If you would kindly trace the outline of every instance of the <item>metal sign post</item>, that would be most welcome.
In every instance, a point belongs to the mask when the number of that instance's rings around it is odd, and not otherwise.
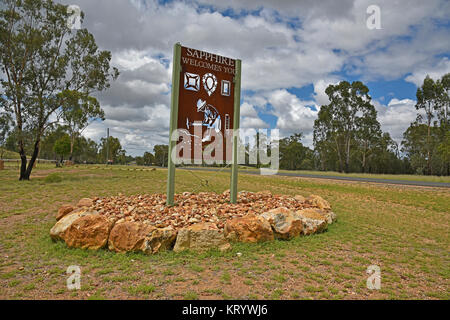
[[[109,139],[110,141],[109,136],[109,128],[107,128],[107,133],[106,148],[106,165],[110,164],[109,163]]]
[[[210,161],[214,163],[232,163],[232,171],[230,191],[231,195],[230,200],[235,204],[237,195],[238,135],[232,134],[232,147],[228,142],[224,152],[222,142],[231,130],[236,131],[239,127],[240,92],[241,80],[241,61],[207,52],[182,46],[178,43],[174,45],[173,62],[172,85],[169,141],[167,194],[166,204],[170,206],[174,204],[175,162],[185,162],[199,164]],[[174,132],[178,133],[180,137],[173,136]]]
[[[239,140],[240,110],[240,100],[241,78],[241,60],[236,60],[236,68],[234,82],[235,82],[234,99],[234,116],[233,127],[235,131],[233,135],[232,158],[232,168],[230,188],[230,203],[236,203],[237,199],[237,191],[238,169],[238,144]]]
[[[172,88],[171,97],[171,104],[170,123],[169,136],[168,159],[168,170],[167,191],[167,195],[166,204],[171,207],[174,203],[175,175],[175,165],[171,156],[172,155],[172,151],[176,146],[176,141],[172,141],[171,136],[173,131],[177,129],[178,114],[179,92],[180,76],[181,66],[180,62],[181,58],[181,46],[179,42],[174,45],[173,58]]]

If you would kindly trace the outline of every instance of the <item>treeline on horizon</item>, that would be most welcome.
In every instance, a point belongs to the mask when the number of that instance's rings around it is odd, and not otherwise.
[[[321,107],[314,125],[314,149],[311,158],[316,169],[323,170],[332,170],[342,172],[382,173],[399,173],[433,175],[450,175],[450,132],[449,107],[450,73],[435,81],[428,76],[424,80],[422,86],[417,89],[416,95],[417,101],[415,107],[417,111],[416,119],[403,134],[403,139],[400,145],[391,138],[389,132],[382,132],[375,107],[371,103],[371,99],[368,88],[360,81],[350,83],[343,81],[336,85],[329,85],[325,91],[331,103]]]
[[[352,82],[342,81],[336,85],[329,85],[325,91],[329,99],[330,103],[321,107],[313,129],[313,149],[307,147],[302,144],[302,133],[295,134],[280,140],[280,168],[290,170],[307,170],[334,171],[350,173],[409,174],[432,175],[450,175],[450,122],[449,115],[450,101],[449,97],[450,83],[450,73],[435,81],[427,75],[422,85],[417,91],[416,95],[417,101],[415,107],[417,111],[417,116],[404,133],[400,144],[393,140],[388,132],[382,132],[375,107],[372,105],[368,87],[359,81]]]
[[[375,107],[371,103],[369,89],[360,81],[351,82],[343,81],[336,85],[330,85],[326,90],[330,103],[321,107],[314,125],[313,137],[314,147],[310,148],[302,143],[303,133],[296,133],[280,140],[280,169],[291,170],[311,170],[365,173],[400,174],[450,175],[449,89],[450,73],[435,81],[427,76],[422,85],[417,91],[417,118],[403,134],[403,141],[399,144],[393,140],[388,132],[382,132]],[[61,161],[67,159],[77,163],[107,163],[107,139],[102,137],[99,143],[74,133],[70,126],[57,125],[46,132],[41,142],[39,158]],[[109,136],[109,159],[115,164],[127,164],[167,166],[168,145],[155,145],[153,153],[147,151],[141,156],[134,157],[127,155],[118,138]],[[17,138],[13,129],[4,139],[4,149],[17,152]],[[33,149],[32,138],[26,140],[25,149],[30,153]],[[262,166],[257,162],[256,167]],[[256,139],[261,139],[258,134]]]

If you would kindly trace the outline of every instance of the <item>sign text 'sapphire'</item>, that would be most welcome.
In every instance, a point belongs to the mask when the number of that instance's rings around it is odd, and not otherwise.
[[[230,74],[235,74],[235,60],[229,58],[214,54],[198,50],[187,48],[187,57],[182,57],[183,64],[191,65],[191,66],[209,69],[218,72],[224,72]],[[204,60],[205,61],[200,61],[196,59]]]

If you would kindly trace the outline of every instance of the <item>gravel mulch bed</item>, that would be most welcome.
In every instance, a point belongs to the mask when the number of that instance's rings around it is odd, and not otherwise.
[[[257,193],[242,191],[238,193],[238,200],[236,204],[229,203],[229,192],[225,191],[222,195],[211,192],[203,192],[196,194],[188,192],[174,195],[175,205],[171,207],[166,207],[166,194],[148,194],[128,196],[121,195],[105,198],[94,198],[94,205],[90,207],[113,221],[134,221],[152,225],[159,228],[170,227],[176,230],[195,224],[203,222],[211,222],[216,224],[219,229],[223,230],[226,220],[244,216],[250,213],[259,214],[278,207],[285,207],[294,211],[311,207],[307,202],[296,200],[293,196],[279,195],[273,195],[267,191]]]

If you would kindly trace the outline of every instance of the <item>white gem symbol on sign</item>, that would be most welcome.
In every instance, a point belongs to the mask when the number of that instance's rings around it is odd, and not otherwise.
[[[208,73],[203,76],[202,80],[204,88],[207,92],[209,96],[216,90],[217,84],[217,79],[215,75],[211,73]]]
[[[187,90],[195,91],[199,91],[200,87],[200,76],[197,74],[196,74],[185,72],[184,84],[184,88]]]
[[[222,80],[221,83],[221,94],[224,96],[230,96],[230,93],[231,85],[230,81],[224,80]]]

